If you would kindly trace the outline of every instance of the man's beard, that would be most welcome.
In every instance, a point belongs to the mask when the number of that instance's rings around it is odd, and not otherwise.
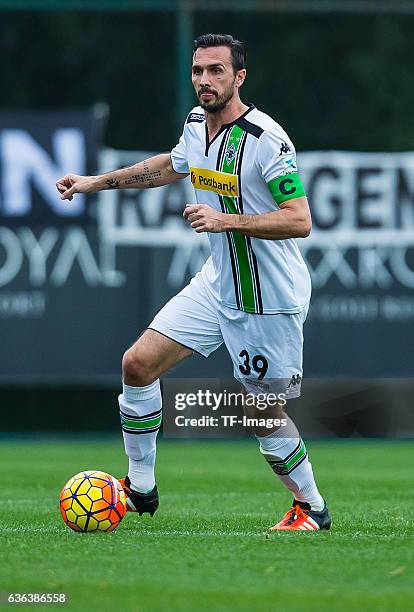
[[[207,101],[201,101],[200,97],[202,93],[212,93],[211,90],[205,89],[201,90],[198,95],[199,99],[200,106],[206,111],[213,114],[224,109],[227,104],[232,98],[234,94],[234,86],[232,85],[220,95],[217,95],[215,100]]]

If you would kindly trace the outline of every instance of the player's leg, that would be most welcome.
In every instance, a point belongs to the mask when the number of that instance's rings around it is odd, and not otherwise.
[[[189,348],[164,335],[152,329],[146,329],[134,344],[125,352],[122,362],[122,367],[123,379],[126,385],[139,387],[151,385],[155,381],[164,373],[186,358],[192,355],[193,351]]]
[[[292,507],[287,513],[282,521],[273,527],[277,530],[281,528],[317,530],[330,527],[330,517],[325,502],[320,493],[316,484],[311,463],[304,443],[292,419],[285,413],[286,425],[275,429],[272,433],[265,435],[256,435],[259,445],[260,451],[274,472],[285,486],[292,494],[294,499]]]
[[[210,303],[210,297],[201,275],[196,275],[189,285],[167,303],[156,316],[146,331],[124,355],[123,364],[123,392],[119,399],[122,426],[126,452],[129,458],[129,472],[124,482],[129,504],[134,503],[136,510],[153,513],[158,505],[158,494],[156,489],[154,472],[156,453],[156,440],[162,417],[162,405],[159,376],[190,355],[195,351],[207,357],[210,353],[221,345],[222,337],[216,314]]]
[[[233,323],[222,326],[223,337],[234,364],[235,377],[242,382],[247,392],[255,395],[272,393],[276,395],[283,392],[287,399],[300,396],[300,384],[302,373],[303,322],[306,316],[305,312],[292,315],[251,315],[241,312],[238,318],[231,314]],[[323,513],[323,519],[318,527],[310,521],[311,528],[327,527],[324,511],[325,503],[317,488],[311,464],[303,441],[295,425],[280,404],[276,402],[264,411],[250,411],[248,416],[265,416],[280,420],[285,424],[280,427],[276,425],[269,429],[256,429],[255,433],[261,452],[275,473],[294,497],[294,506],[302,504],[313,513]]]
[[[156,438],[162,421],[162,403],[159,376],[184,359],[192,354],[192,350],[153,330],[148,329],[140,337],[124,354],[122,363],[123,383],[123,391],[119,398],[120,413],[125,449],[129,462],[128,475],[123,482],[127,497],[129,509],[133,511],[154,513],[158,505],[158,493],[155,482]]]
[[[246,413],[250,418],[272,420],[278,424],[271,427],[253,426],[253,431],[259,443],[260,451],[275,473],[298,501],[309,504],[313,510],[319,511],[324,509],[324,501],[317,488],[313,474],[312,467],[303,441],[293,421],[286,412],[283,399],[278,405],[274,403],[273,396],[269,396],[272,401],[264,410],[256,409],[252,406],[245,407]],[[282,393],[281,381],[277,380],[276,390]],[[267,394],[263,393],[263,400]]]

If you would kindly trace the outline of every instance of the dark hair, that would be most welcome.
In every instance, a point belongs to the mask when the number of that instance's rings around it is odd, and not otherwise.
[[[198,48],[204,48],[221,46],[225,46],[229,48],[231,52],[232,64],[234,72],[246,68],[246,53],[244,43],[235,39],[230,35],[206,33],[199,36],[194,40],[193,49],[193,55]]]

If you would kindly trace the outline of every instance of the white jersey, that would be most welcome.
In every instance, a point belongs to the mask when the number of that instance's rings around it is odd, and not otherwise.
[[[206,204],[224,213],[251,214],[261,214],[279,210],[279,205],[284,201],[305,195],[297,173],[295,149],[285,131],[271,118],[251,105],[248,110],[233,123],[225,124],[212,140],[208,143],[208,133],[203,108],[195,107],[188,115],[180,141],[171,153],[172,165],[177,173],[190,173],[195,192],[197,203]],[[310,276],[295,239],[277,240],[267,240],[249,237],[234,231],[223,233],[209,233],[214,275],[221,301],[228,307],[259,314],[298,313],[309,303],[311,289]]]

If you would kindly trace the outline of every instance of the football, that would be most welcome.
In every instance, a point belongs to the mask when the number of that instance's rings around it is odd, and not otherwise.
[[[119,524],[126,512],[126,499],[124,491],[119,481],[111,475],[101,471],[92,470],[79,472],[69,480],[63,488],[60,494],[60,511],[63,519],[67,526],[78,532],[95,532],[99,531],[108,532],[113,531]]]

